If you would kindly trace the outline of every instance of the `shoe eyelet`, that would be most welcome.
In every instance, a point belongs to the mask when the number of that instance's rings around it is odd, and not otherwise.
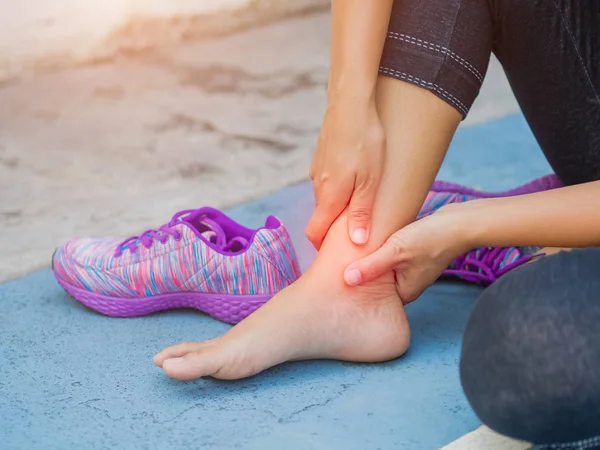
[[[183,237],[181,233],[179,231],[175,237],[174,235],[174,239],[177,241],[180,241],[182,238]]]

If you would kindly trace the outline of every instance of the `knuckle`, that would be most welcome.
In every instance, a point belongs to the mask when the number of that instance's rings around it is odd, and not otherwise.
[[[316,241],[318,237],[318,232],[314,229],[313,225],[305,230],[305,235],[311,242]]]
[[[356,185],[356,189],[363,192],[371,190],[377,186],[379,178],[374,173],[370,172],[369,173],[357,175]]]
[[[383,168],[383,162],[375,160],[370,160],[368,164],[363,166],[356,174],[356,188],[365,191],[373,190],[378,187],[380,183],[382,178]]]
[[[386,244],[392,251],[395,260],[400,261],[405,260],[407,256],[407,246],[405,240],[400,234],[396,233],[391,236],[387,239]]]
[[[331,175],[330,173],[326,171],[323,171],[316,175],[316,179],[319,183],[324,184],[331,180]]]
[[[348,213],[351,220],[358,221],[368,221],[371,217],[371,209],[363,206],[358,206],[354,205],[356,206],[351,206]]]
[[[320,212],[323,218],[328,217],[339,211],[340,212],[348,203],[348,197],[342,192],[338,191],[337,193],[332,190],[327,189],[327,190],[324,189],[321,194],[319,204]]]
[[[369,262],[363,269],[363,271],[368,279],[373,279],[378,277],[380,273],[380,269],[378,263],[374,262]]]

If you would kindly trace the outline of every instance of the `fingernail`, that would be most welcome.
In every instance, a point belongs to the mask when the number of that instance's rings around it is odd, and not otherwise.
[[[362,228],[358,228],[353,231],[352,236],[352,240],[355,244],[359,244],[361,245],[366,243],[368,238],[368,234],[366,229]]]
[[[345,280],[348,285],[353,286],[357,285],[361,282],[362,276],[359,270],[355,269],[351,269],[345,273]]]

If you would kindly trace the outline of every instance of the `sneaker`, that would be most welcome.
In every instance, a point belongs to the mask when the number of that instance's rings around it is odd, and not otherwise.
[[[52,264],[54,274],[60,285],[73,297],[90,308],[108,316],[133,317],[176,308],[195,308],[225,322],[237,323],[264,304],[276,293],[295,281],[301,274],[295,251],[288,232],[280,220],[272,216],[268,217],[264,226],[253,231],[237,223],[218,210],[206,208],[177,212],[168,224],[124,240],[106,239],[72,239],[55,251]]]
[[[564,186],[555,174],[551,174],[536,179],[526,184],[510,190],[502,192],[485,192],[455,184],[443,181],[435,180],[426,198],[425,202],[418,215],[418,219],[429,215],[436,211],[441,207],[450,203],[460,203],[477,199],[488,198],[498,198],[522,195],[550,190]]]
[[[537,257],[543,256],[544,253],[535,252],[528,254],[518,247],[482,247],[466,253],[455,259],[443,273],[443,277],[457,277],[465,281],[484,286],[488,286],[505,274]]]
[[[501,248],[485,247],[472,250],[454,260],[444,272],[443,276],[457,277],[469,282],[485,286],[490,285],[503,275],[511,270],[528,262],[534,258],[543,255],[530,247],[513,247]],[[554,189],[564,186],[556,176],[552,174],[537,179],[527,184],[505,192],[488,193],[442,181],[435,181],[417,218],[419,219],[433,213],[443,206],[450,203],[460,203],[482,198],[495,198],[521,195]]]

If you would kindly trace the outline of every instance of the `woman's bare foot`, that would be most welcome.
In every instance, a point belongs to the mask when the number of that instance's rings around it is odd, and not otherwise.
[[[350,288],[343,283],[341,275],[333,280],[331,270],[321,270],[318,259],[311,269],[298,281],[279,293],[264,306],[221,337],[200,343],[183,343],[165,349],[155,356],[154,362],[173,378],[187,380],[208,376],[223,379],[237,379],[252,376],[268,368],[286,361],[308,359],[335,359],[359,362],[377,362],[393,359],[403,354],[408,349],[410,337],[409,327],[401,301],[397,295],[392,273],[368,285]]]

